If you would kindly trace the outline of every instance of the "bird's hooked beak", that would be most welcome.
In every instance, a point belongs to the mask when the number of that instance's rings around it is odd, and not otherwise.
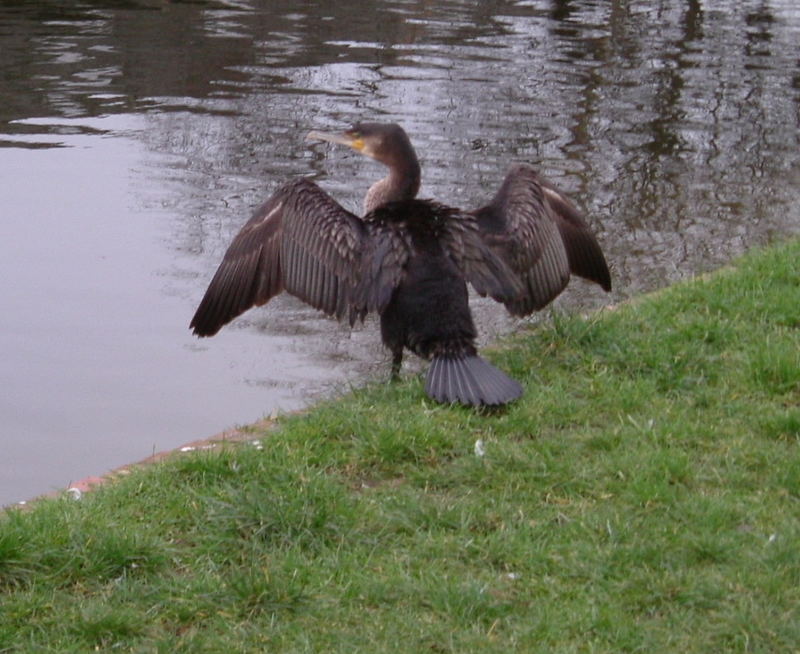
[[[371,156],[371,153],[367,150],[365,140],[353,132],[349,131],[334,133],[315,131],[310,131],[306,137],[306,140],[320,140],[348,146],[365,155]]]

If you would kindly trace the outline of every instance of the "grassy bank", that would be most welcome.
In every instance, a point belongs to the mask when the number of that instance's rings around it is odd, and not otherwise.
[[[142,470],[75,501],[57,498],[0,518],[0,652],[262,652],[793,652],[800,642],[800,262],[800,241],[747,256],[732,268],[588,319],[558,317],[550,328],[533,329],[491,353],[493,360],[527,386],[523,400],[497,416],[427,402],[418,379],[363,389],[302,416],[288,417],[270,434],[252,433],[260,442],[182,456]]]

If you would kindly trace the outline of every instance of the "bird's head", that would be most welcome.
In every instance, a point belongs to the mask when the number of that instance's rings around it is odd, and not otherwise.
[[[306,138],[310,140],[320,140],[345,145],[384,164],[390,168],[398,167],[407,162],[413,161],[416,165],[416,155],[407,134],[399,125],[392,123],[383,123],[366,122],[354,124],[349,130],[334,133],[314,131],[310,132]]]

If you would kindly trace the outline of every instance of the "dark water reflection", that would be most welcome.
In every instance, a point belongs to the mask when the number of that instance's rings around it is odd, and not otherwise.
[[[4,454],[0,467],[0,503],[21,499],[69,481],[281,409],[294,409],[321,392],[385,373],[385,362],[373,326],[350,333],[287,297],[248,315],[209,342],[192,340],[187,323],[225,247],[253,206],[286,177],[310,174],[354,211],[378,166],[349,153],[303,142],[306,130],[339,127],[360,119],[395,120],[406,126],[421,155],[424,195],[468,207],[487,199],[512,160],[534,161],[588,210],[613,268],[616,289],[611,299],[578,282],[558,304],[590,309],[718,266],[755,244],[799,230],[800,12],[793,1],[452,1],[305,2],[242,0],[226,2],[49,1],[0,4],[0,173],[3,195],[0,249],[0,377]],[[488,334],[514,327],[492,307],[478,301],[481,329]]]

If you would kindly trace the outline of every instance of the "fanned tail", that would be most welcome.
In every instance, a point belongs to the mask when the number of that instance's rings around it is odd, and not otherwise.
[[[496,406],[506,404],[520,397],[522,393],[521,385],[501,371],[477,355],[450,356],[435,356],[427,373],[425,391],[432,399],[444,403],[458,402],[470,406]]]

